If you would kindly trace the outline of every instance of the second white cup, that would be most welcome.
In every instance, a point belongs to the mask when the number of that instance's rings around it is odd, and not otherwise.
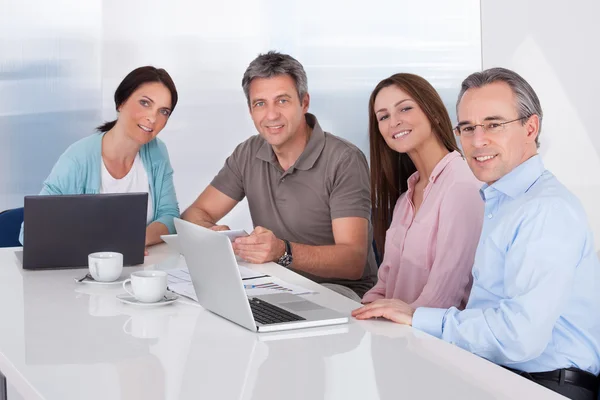
[[[166,292],[167,286],[167,273],[163,271],[149,270],[145,271],[138,271],[131,274],[131,278],[124,281],[123,286],[126,292],[135,297],[138,301],[146,303],[153,303],[162,299]],[[132,290],[130,291],[127,286],[129,282]]]

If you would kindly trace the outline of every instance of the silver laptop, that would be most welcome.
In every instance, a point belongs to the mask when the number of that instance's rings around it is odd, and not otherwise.
[[[298,296],[285,293],[265,295],[248,298],[246,294],[231,243],[227,236],[176,218],[175,223],[180,246],[186,262],[199,303],[205,308],[218,315],[253,331],[267,332],[348,323],[348,317],[340,313],[316,304]]]

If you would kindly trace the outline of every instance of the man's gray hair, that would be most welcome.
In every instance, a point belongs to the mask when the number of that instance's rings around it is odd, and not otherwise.
[[[282,75],[289,75],[295,81],[296,89],[301,102],[307,92],[307,78],[306,73],[302,65],[294,58],[289,55],[280,53],[275,51],[270,51],[265,54],[261,54],[250,63],[245,72],[242,81],[242,86],[249,106],[250,105],[249,90],[250,84],[254,78],[270,78]]]
[[[497,82],[504,82],[509,85],[516,98],[516,106],[519,118],[527,118],[535,114],[539,117],[539,130],[535,142],[539,149],[539,137],[541,133],[543,113],[539,99],[532,87],[517,73],[508,69],[497,67],[474,73],[468,76],[462,83],[456,106],[458,115],[458,107],[463,96],[467,90],[474,88],[479,88]],[[520,122],[524,124],[525,120]]]

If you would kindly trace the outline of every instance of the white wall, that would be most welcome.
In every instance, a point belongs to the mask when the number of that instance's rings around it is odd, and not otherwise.
[[[493,1],[483,0],[481,5],[482,17],[482,47],[484,68],[500,66],[515,70],[531,84],[540,98],[544,114],[540,153],[546,166],[581,200],[587,212],[595,237],[596,250],[600,248],[600,138],[598,113],[600,82],[598,42],[600,38],[600,26],[597,21],[600,10],[600,3],[596,0],[580,0],[565,2],[541,0],[515,0]]]

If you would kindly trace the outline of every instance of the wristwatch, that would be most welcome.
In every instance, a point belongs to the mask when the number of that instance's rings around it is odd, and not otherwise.
[[[285,246],[285,250],[284,254],[280,257],[277,263],[285,267],[287,267],[292,264],[293,260],[293,259],[290,241],[283,239]]]

